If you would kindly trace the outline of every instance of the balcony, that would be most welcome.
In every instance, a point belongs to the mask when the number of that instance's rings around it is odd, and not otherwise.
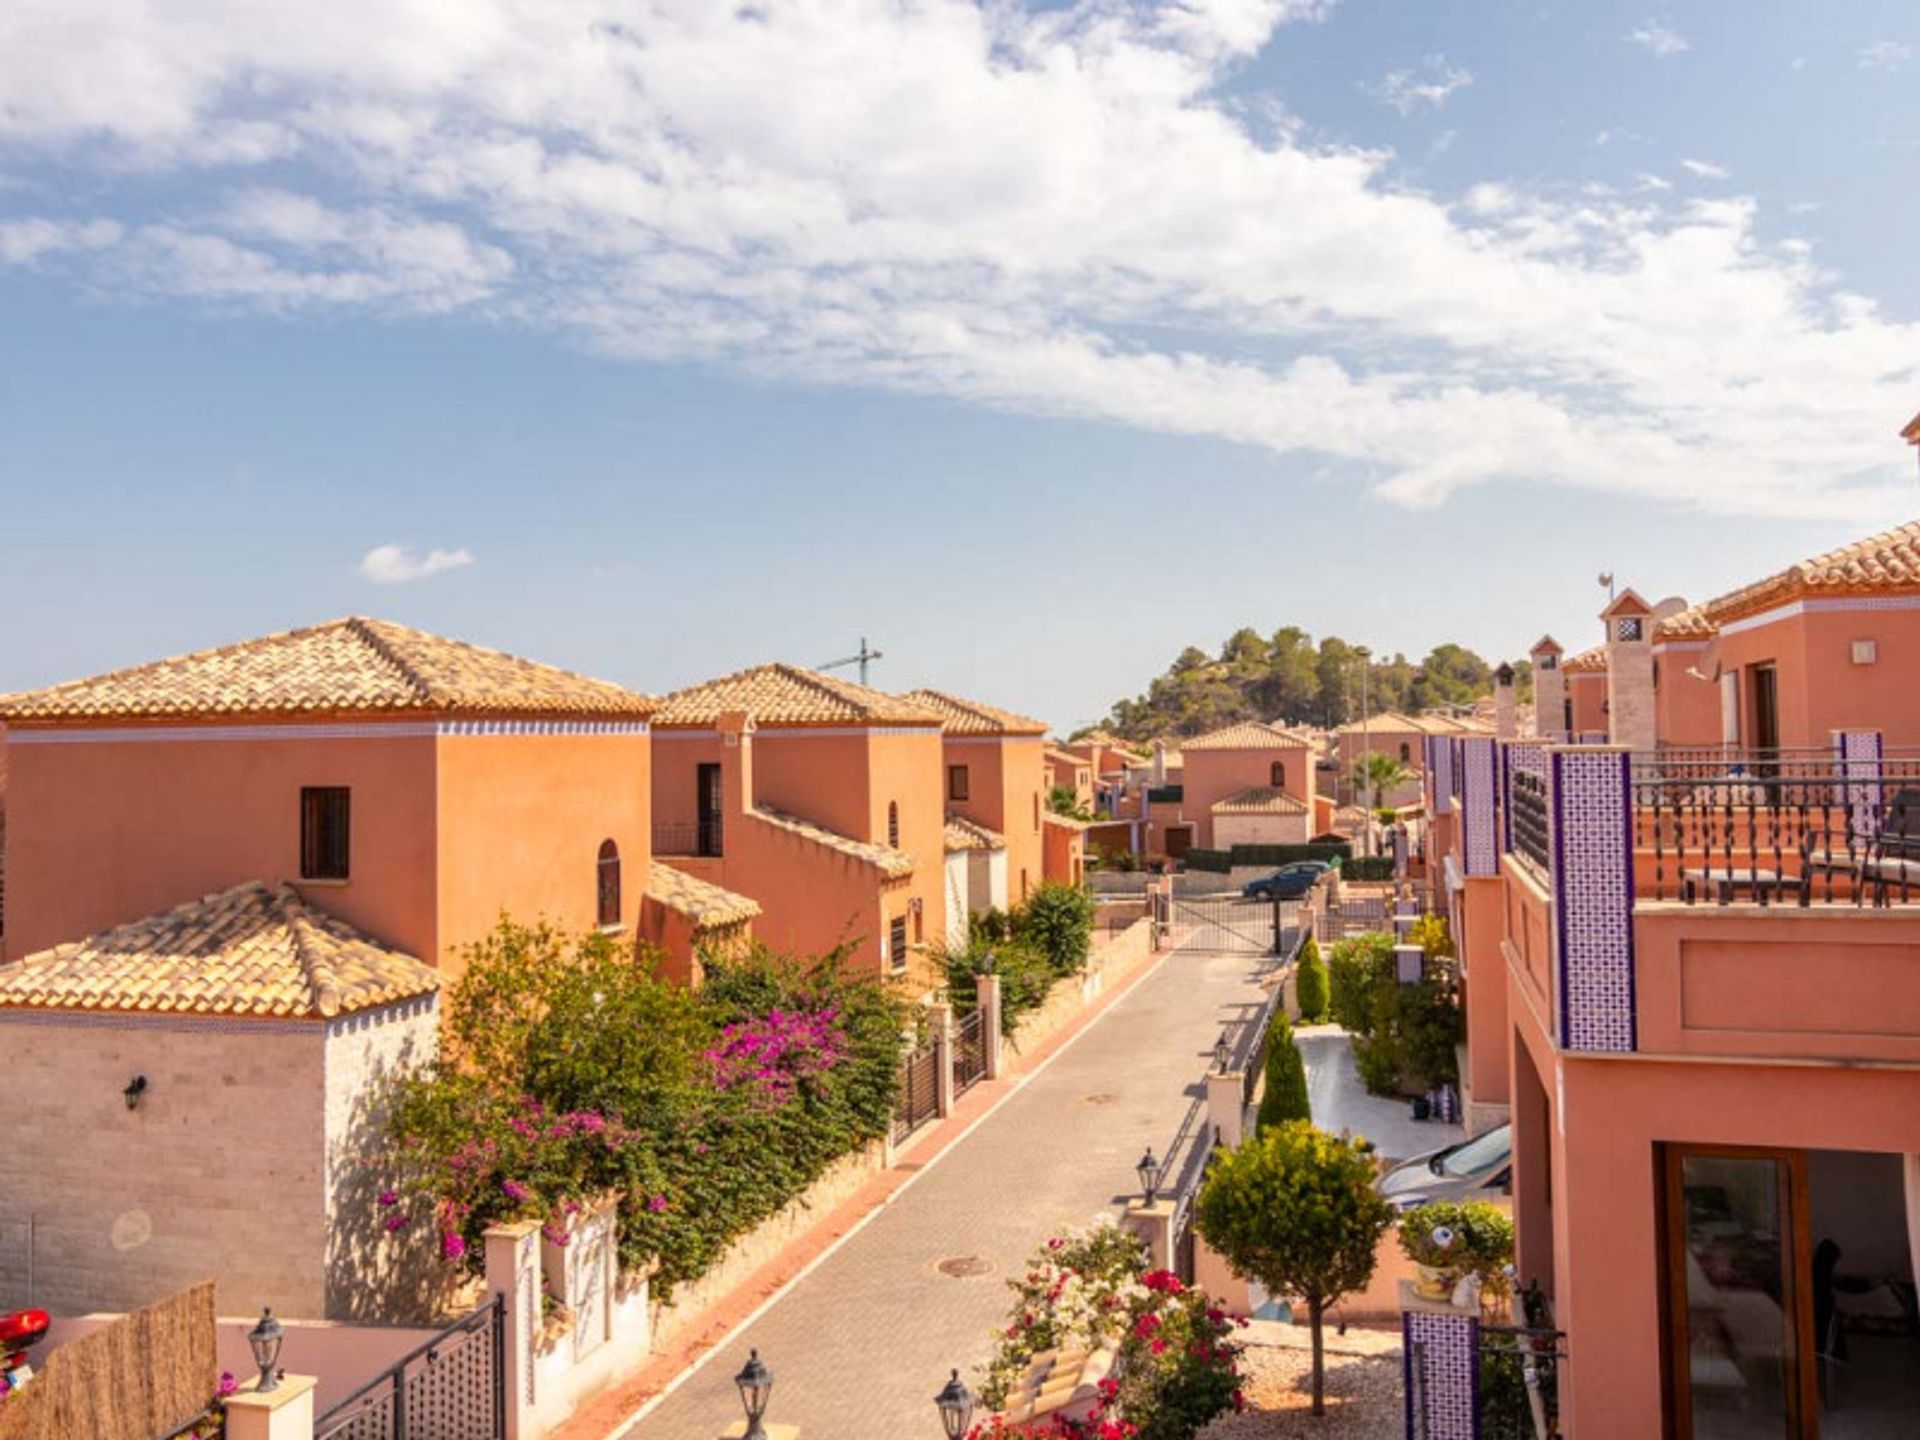
[[[654,855],[664,857],[719,857],[723,855],[723,822],[718,818],[698,821],[654,821],[652,827],[652,847]]]

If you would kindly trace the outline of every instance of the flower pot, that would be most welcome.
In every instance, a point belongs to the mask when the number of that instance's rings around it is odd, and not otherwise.
[[[1446,1300],[1451,1297],[1457,1278],[1451,1270],[1420,1263],[1416,1263],[1417,1276],[1415,1286],[1416,1292],[1423,1298],[1434,1300]]]

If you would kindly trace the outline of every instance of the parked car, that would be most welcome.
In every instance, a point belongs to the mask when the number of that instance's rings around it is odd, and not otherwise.
[[[1512,1126],[1502,1125],[1469,1139],[1407,1160],[1383,1173],[1376,1182],[1377,1191],[1396,1209],[1406,1209],[1435,1200],[1463,1201],[1494,1198],[1508,1192],[1511,1184]]]
[[[0,1396],[26,1385],[33,1373],[26,1359],[26,1352],[41,1341],[48,1332],[50,1321],[46,1310],[30,1309],[17,1312],[0,1314]]]
[[[1294,900],[1303,898],[1329,866],[1322,861],[1301,861],[1284,866],[1269,875],[1248,882],[1243,886],[1242,895],[1244,899],[1276,900]]]

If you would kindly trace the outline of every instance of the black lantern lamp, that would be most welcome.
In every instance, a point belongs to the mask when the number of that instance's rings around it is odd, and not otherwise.
[[[1222,1031],[1214,1047],[1214,1058],[1216,1069],[1223,1074],[1227,1072],[1231,1057],[1231,1049],[1227,1033]]]
[[[1162,1175],[1162,1166],[1155,1158],[1150,1146],[1137,1164],[1136,1170],[1144,1195],[1144,1202],[1150,1206],[1155,1202]]]
[[[284,1336],[281,1323],[274,1320],[270,1307],[263,1309],[262,1318],[247,1336],[255,1363],[260,1367],[260,1377],[256,1387],[256,1392],[267,1393],[277,1388],[279,1381],[278,1362]]]
[[[743,1440],[768,1440],[763,1421],[773,1383],[772,1373],[759,1357],[757,1349],[752,1349],[748,1362],[735,1378],[747,1419],[747,1427]]]
[[[124,1087],[122,1092],[126,1107],[130,1110],[136,1109],[149,1084],[147,1077],[143,1074],[138,1074]]]
[[[950,1380],[934,1398],[947,1440],[963,1440],[971,1428],[972,1416],[978,1399],[961,1379],[957,1368],[952,1371]]]

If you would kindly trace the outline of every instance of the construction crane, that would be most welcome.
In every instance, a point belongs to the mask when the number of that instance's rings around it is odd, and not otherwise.
[[[860,640],[860,647],[857,654],[827,662],[817,667],[822,672],[857,664],[859,668],[859,680],[863,686],[869,683],[869,663],[882,657],[882,652],[870,649],[866,637],[862,636]]]

